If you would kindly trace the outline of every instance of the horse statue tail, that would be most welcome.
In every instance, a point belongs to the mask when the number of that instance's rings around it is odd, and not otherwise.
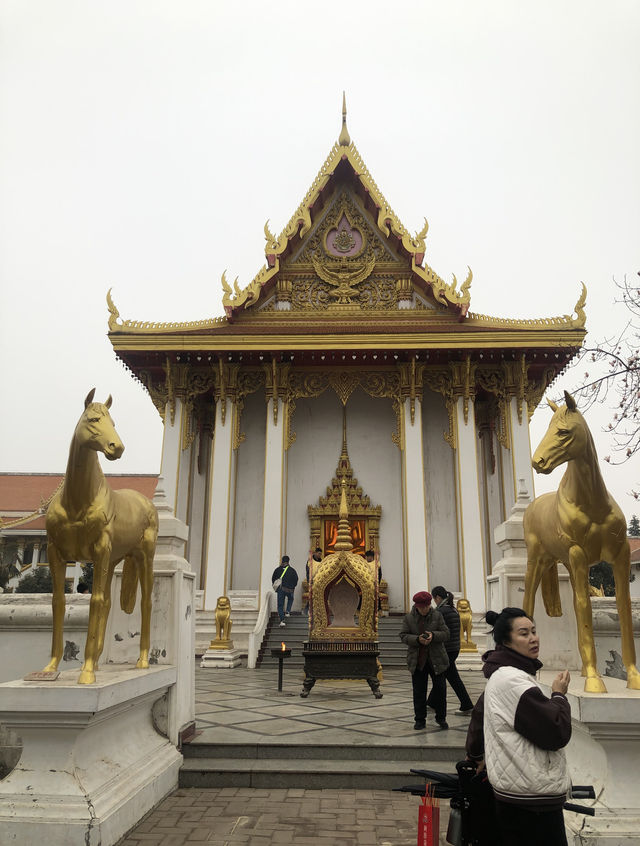
[[[562,616],[562,610],[559,587],[558,572],[557,564],[545,569],[541,578],[541,591],[546,612],[549,617],[557,617]]]
[[[128,614],[132,614],[135,605],[138,583],[138,570],[134,559],[126,556],[124,560],[120,596],[120,605],[122,610]]]

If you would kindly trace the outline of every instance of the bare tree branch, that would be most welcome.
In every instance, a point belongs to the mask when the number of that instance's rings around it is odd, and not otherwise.
[[[586,411],[595,404],[604,404],[608,399],[611,404],[611,418],[604,431],[610,433],[612,440],[612,450],[616,457],[606,456],[605,460],[612,464],[621,464],[640,452],[640,287],[629,282],[625,276],[622,282],[613,281],[622,294],[614,301],[624,306],[632,316],[617,335],[604,339],[594,347],[583,348],[572,366],[573,370],[582,367],[588,367],[573,391],[582,410]],[[640,500],[640,491],[631,491],[632,495]]]

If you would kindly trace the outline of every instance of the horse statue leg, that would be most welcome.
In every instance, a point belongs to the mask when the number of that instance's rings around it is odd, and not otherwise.
[[[106,624],[106,617],[105,592],[109,575],[111,544],[110,539],[106,538],[96,543],[93,550],[94,558],[94,569],[93,586],[90,605],[88,628],[84,657],[84,661],[78,681],[79,684],[90,684],[95,683],[95,671],[99,655],[98,648],[100,640],[100,633]]]
[[[52,606],[53,618],[51,659],[44,669],[45,672],[56,671],[63,656],[63,644],[65,601],[64,591],[66,570],[66,561],[52,542],[49,541],[47,549],[50,570],[52,579],[53,589]]]
[[[111,562],[108,572],[105,587],[104,613],[100,618],[100,624],[98,632],[98,639],[95,660],[94,671],[98,671],[100,658],[104,648],[104,641],[107,622],[111,607],[111,590],[112,580],[115,568],[119,562]]]
[[[606,687],[597,669],[596,655],[593,632],[592,613],[588,576],[589,568],[585,554],[581,547],[574,545],[569,549],[569,562],[568,566],[573,592],[574,607],[577,624],[578,645],[582,661],[582,674],[585,678],[584,691],[591,693],[607,693]]]
[[[539,550],[531,549],[527,544],[528,552],[527,566],[525,576],[525,585],[523,603],[523,609],[527,615],[533,619],[535,604],[535,600],[537,591],[544,574],[546,563],[544,555]]]
[[[154,578],[153,565],[157,535],[157,525],[151,525],[144,533],[141,546],[141,559],[138,564],[138,572],[141,590],[141,627],[140,654],[136,667],[140,669],[146,669],[149,665],[150,637],[150,630],[153,582]]]
[[[629,544],[625,541],[619,554],[613,562],[616,598],[621,633],[622,653],[622,660],[627,672],[627,688],[640,691],[640,673],[636,666],[636,657],[633,630],[629,584],[630,564],[630,551]]]
[[[557,562],[549,559],[544,570],[541,581],[541,591],[546,612],[549,617],[558,617],[562,616],[562,608],[560,596]]]

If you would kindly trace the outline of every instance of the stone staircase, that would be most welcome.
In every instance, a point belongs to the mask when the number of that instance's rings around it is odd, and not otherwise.
[[[184,761],[180,772],[179,787],[233,787],[329,789],[373,789],[390,790],[396,787],[419,782],[420,778],[410,773],[411,768],[430,769],[445,772],[455,772],[455,763],[464,757],[464,735],[460,735],[460,744],[424,745],[425,734],[413,740],[408,739],[385,746],[299,743],[245,744],[190,744],[183,747]]]
[[[298,612],[285,619],[286,626],[281,628],[277,614],[273,613],[266,628],[263,642],[258,655],[257,667],[268,667],[277,666],[278,659],[271,654],[271,649],[280,649],[282,641],[292,650],[291,657],[286,660],[286,667],[303,668],[303,642],[308,639],[308,617]],[[380,646],[380,660],[384,672],[384,667],[406,667],[406,646],[400,641],[399,636],[403,615],[379,618],[378,639]]]

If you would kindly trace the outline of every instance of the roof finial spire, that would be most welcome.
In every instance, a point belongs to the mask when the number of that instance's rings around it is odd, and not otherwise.
[[[346,96],[344,90],[343,92],[342,122],[342,127],[339,138],[338,142],[340,146],[350,146],[351,140],[347,129],[346,120],[347,113],[346,104]]]

